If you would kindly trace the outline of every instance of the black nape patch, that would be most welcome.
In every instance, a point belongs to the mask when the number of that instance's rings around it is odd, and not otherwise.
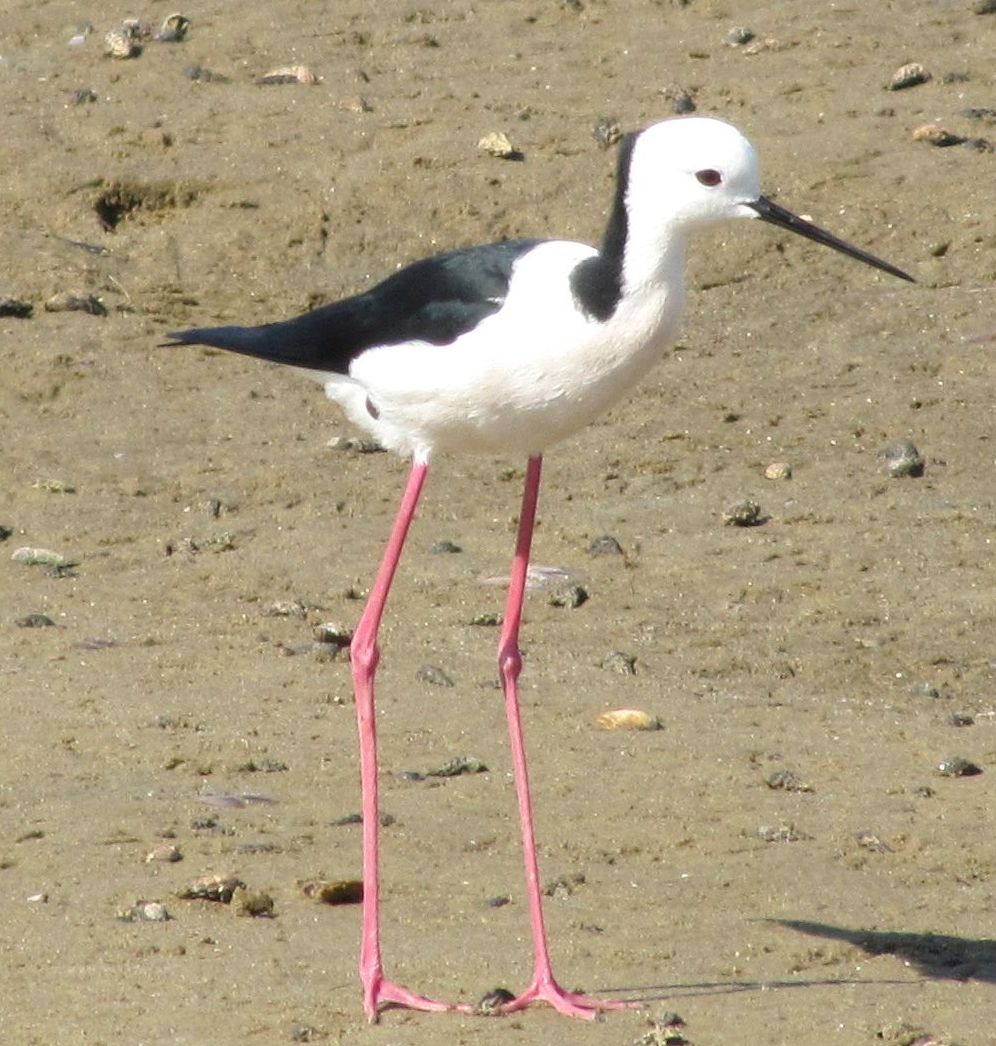
[[[628,232],[628,218],[626,199],[633,151],[637,135],[631,132],[622,139],[618,162],[615,195],[599,254],[580,263],[571,273],[570,284],[577,305],[588,316],[603,322],[612,316],[622,295],[622,266]]]
[[[612,316],[621,296],[621,269],[614,266],[606,259],[599,255],[582,261],[572,272],[570,278],[571,287],[575,300],[585,314],[591,318],[604,322]]]

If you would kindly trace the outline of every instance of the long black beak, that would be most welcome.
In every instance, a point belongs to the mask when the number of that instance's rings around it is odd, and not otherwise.
[[[761,219],[772,224],[799,234],[804,237],[832,248],[842,253],[904,280],[915,282],[910,275],[898,268],[836,237],[810,222],[801,218],[761,195],[757,200],[745,204],[755,211]]]

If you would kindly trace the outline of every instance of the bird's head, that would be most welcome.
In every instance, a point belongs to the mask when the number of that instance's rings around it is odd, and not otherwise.
[[[629,166],[626,200],[631,227],[644,222],[656,224],[664,235],[680,235],[730,219],[755,217],[808,238],[898,277],[912,280],[904,271],[840,239],[767,199],[761,192],[758,159],[752,144],[734,127],[714,118],[688,117],[667,120],[648,127],[636,137]]]

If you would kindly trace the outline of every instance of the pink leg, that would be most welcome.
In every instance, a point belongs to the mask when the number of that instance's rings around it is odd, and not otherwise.
[[[640,1004],[617,1000],[601,1000],[564,990],[554,978],[549,955],[542,905],[529,785],[519,707],[517,682],[522,664],[518,640],[541,473],[542,458],[538,455],[529,459],[523,496],[516,547],[511,571],[504,624],[498,651],[499,665],[505,696],[511,750],[521,823],[526,879],[534,947],[534,971],[529,985],[521,995],[499,1007],[497,1012],[508,1013],[522,1009],[536,1001],[545,1001],[563,1014],[592,1020],[600,1010],[621,1008]]]
[[[380,950],[379,929],[379,828],[378,775],[374,701],[374,678],[379,656],[377,635],[391,585],[427,472],[427,464],[415,462],[374,584],[353,638],[350,650],[359,733],[362,809],[363,909],[360,967],[364,1006],[370,1021],[376,1021],[381,1004],[393,1004],[423,1010],[441,1011],[455,1008],[413,993],[384,977]]]

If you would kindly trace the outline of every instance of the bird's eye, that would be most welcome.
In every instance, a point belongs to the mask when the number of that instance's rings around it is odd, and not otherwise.
[[[722,176],[720,172],[714,169],[706,169],[696,172],[695,176],[699,183],[708,187],[715,187],[722,183]]]

